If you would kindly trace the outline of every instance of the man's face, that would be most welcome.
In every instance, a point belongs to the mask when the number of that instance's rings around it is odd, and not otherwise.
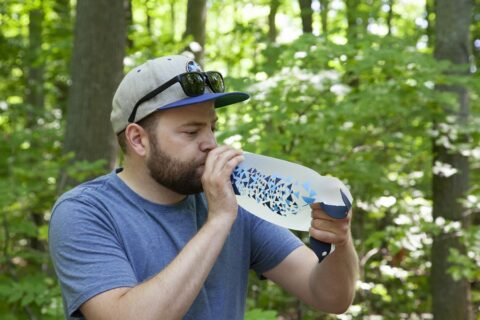
[[[160,184],[180,194],[191,194],[203,191],[201,180],[207,155],[209,151],[216,147],[214,132],[216,120],[216,115],[212,102],[166,110],[162,111],[154,133],[149,135],[149,152],[146,163],[151,177]]]

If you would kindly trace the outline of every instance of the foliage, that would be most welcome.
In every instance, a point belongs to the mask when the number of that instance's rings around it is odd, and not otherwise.
[[[71,155],[61,155],[61,133],[58,129],[59,121],[52,113],[44,112],[38,120],[42,126],[26,127],[15,111],[22,108],[19,104],[11,106],[0,118],[3,144],[2,148],[9,151],[2,154],[2,168],[0,184],[0,206],[2,214],[2,229],[0,240],[2,247],[0,283],[0,308],[2,315],[41,314],[44,319],[57,319],[63,312],[58,285],[49,261],[46,245],[48,234],[48,223],[51,207],[55,200],[57,193],[56,180],[61,169],[65,167]],[[85,171],[90,175],[104,163],[100,162],[93,164],[77,163],[69,168],[77,179],[84,178]]]
[[[277,318],[277,313],[274,311],[267,311],[260,309],[252,309],[247,312],[245,316],[245,320],[276,320]]]
[[[259,82],[247,81],[239,88],[253,93],[251,101],[233,114],[227,111],[220,136],[228,143],[234,143],[248,151],[266,154],[305,164],[321,173],[339,177],[350,185],[356,201],[353,230],[357,248],[361,258],[361,273],[356,301],[349,314],[356,317],[379,314],[388,319],[396,319],[401,312],[409,317],[430,311],[429,283],[428,283],[431,238],[440,231],[460,232],[460,222],[433,220],[431,212],[431,139],[445,140],[454,149],[453,143],[462,131],[470,135],[471,141],[462,147],[466,152],[478,146],[478,127],[458,127],[453,119],[443,117],[439,105],[453,103],[454,97],[436,92],[434,84],[445,83],[458,83],[474,87],[478,85],[478,79],[445,77],[445,69],[452,67],[445,63],[438,63],[429,54],[414,50],[415,42],[411,39],[370,36],[353,45],[326,44],[317,38],[306,36],[286,45],[267,48],[264,52],[264,65],[258,68],[269,74]],[[455,278],[465,277],[473,282],[479,279],[478,242],[479,228],[471,227],[463,230],[469,254],[451,251],[451,259],[456,262],[451,271]],[[259,304],[268,310],[272,304],[287,312],[296,301],[285,302],[283,295],[272,294],[267,304]],[[478,190],[473,188],[466,200],[474,213],[478,207]],[[478,101],[474,95],[471,100],[473,119],[478,119]],[[442,122],[443,132],[435,132],[432,126],[433,120]],[[269,284],[255,283],[258,292],[268,292]],[[478,175],[472,174],[473,186],[478,182]],[[479,160],[474,158],[472,162],[474,166]]]
[[[62,317],[63,310],[60,292],[47,250],[48,224],[51,208],[58,195],[57,182],[60,171],[66,168],[72,155],[62,155],[63,126],[62,117],[65,107],[68,73],[67,69],[71,46],[71,25],[61,20],[68,15],[70,9],[59,7],[50,0],[23,5],[6,2],[1,3],[3,25],[0,44],[2,48],[2,71],[0,78],[1,92],[9,95],[0,97],[0,129],[2,140],[0,147],[0,208],[1,216],[0,247],[2,253],[0,257],[0,313],[4,319],[19,319],[28,318],[57,319]],[[27,76],[30,66],[25,55],[30,45],[25,31],[29,19],[16,19],[15,17],[28,17],[29,11],[34,9],[44,10],[45,18],[43,22],[45,45],[37,58],[40,64],[44,63],[45,95],[45,105],[31,105],[25,97],[35,84],[28,81]],[[79,181],[98,172],[104,161],[96,163],[76,163],[68,166],[68,170]]]
[[[473,284],[472,301],[477,311],[480,305],[480,231],[477,217],[470,227],[431,217],[431,191],[432,169],[447,174],[454,169],[432,163],[431,143],[433,139],[470,158],[472,189],[463,201],[469,215],[478,216],[480,204],[480,108],[478,75],[456,76],[443,73],[449,65],[432,58],[423,23],[423,12],[416,2],[399,2],[395,7],[393,34],[385,37],[386,0],[371,0],[364,3],[355,12],[364,29],[361,38],[347,42],[344,1],[338,1],[330,8],[329,35],[300,35],[299,9],[294,2],[282,1],[278,17],[279,43],[268,43],[267,17],[270,2],[265,0],[245,1],[209,1],[206,55],[206,69],[217,69],[226,75],[229,90],[245,90],[253,95],[248,103],[219,110],[220,120],[218,140],[252,151],[301,163],[322,173],[337,176],[349,185],[355,198],[355,212],[352,229],[360,261],[360,277],[355,303],[342,319],[380,315],[385,319],[414,318],[430,312],[430,248],[433,236],[442,231],[461,238],[466,245],[466,252],[450,251],[451,271],[454,278],[466,278]],[[2,224],[0,234],[0,313],[4,319],[40,318],[45,319],[62,319],[63,309],[57,281],[48,256],[48,222],[53,204],[58,195],[57,180],[62,170],[67,170],[80,181],[100,172],[102,163],[69,163],[71,156],[62,154],[65,109],[68,90],[74,9],[68,1],[4,1],[0,3],[0,71],[0,130],[2,137],[0,148],[0,208]],[[133,0],[126,70],[148,58],[183,50],[189,42],[182,37],[187,1],[147,1]],[[337,317],[315,312],[270,282],[251,275],[250,280],[246,319],[333,319]],[[29,67],[28,13],[37,8],[44,10],[42,47],[35,63],[43,66],[44,106],[30,105],[27,100]],[[444,116],[439,106],[455,103],[455,97],[434,90],[437,84],[452,84],[468,86],[470,94],[471,119],[467,125],[458,126],[454,118]],[[480,30],[477,14],[472,25],[472,34],[477,38]],[[318,13],[314,18],[314,29],[319,29]],[[478,45],[474,57],[478,60]]]

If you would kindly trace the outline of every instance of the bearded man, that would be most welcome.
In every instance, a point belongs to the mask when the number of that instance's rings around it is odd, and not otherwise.
[[[321,241],[335,244],[336,250],[321,263],[313,252],[288,230],[261,220],[238,206],[230,178],[233,170],[243,160],[242,151],[226,146],[218,146],[215,139],[216,108],[246,100],[249,95],[239,92],[225,92],[223,76],[215,71],[203,72],[195,62],[183,56],[169,56],[151,60],[131,70],[121,82],[114,96],[111,121],[124,154],[124,165],[108,174],[80,185],[61,196],[54,206],[50,224],[49,237],[50,251],[61,287],[66,319],[212,319],[239,320],[244,318],[249,269],[275,282],[314,308],[333,313],[343,313],[353,301],[357,266],[357,257],[353,247],[350,232],[351,213],[344,219],[329,218],[317,205],[312,205],[312,221],[311,236]]]

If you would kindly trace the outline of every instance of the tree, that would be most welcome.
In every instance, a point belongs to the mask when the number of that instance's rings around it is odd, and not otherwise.
[[[113,94],[123,74],[123,63],[126,41],[126,25],[125,10],[123,1],[92,0],[77,1],[77,14],[74,35],[74,45],[72,63],[72,86],[69,93],[64,150],[68,152],[74,152],[76,160],[93,162],[101,159],[106,160],[107,168],[112,168],[116,158],[116,144],[113,131],[109,119]],[[64,188],[65,178],[60,183],[60,189]]]
[[[321,31],[325,36],[325,38],[328,31],[328,16],[329,4],[329,0],[320,0],[320,4],[321,26]]]
[[[70,1],[68,0],[56,0],[52,5],[53,16],[56,17],[55,21],[55,25],[50,27],[49,39],[45,39],[45,42],[50,43],[57,49],[53,52],[49,52],[49,57],[51,57],[50,66],[53,70],[51,71],[54,78],[46,81],[52,81],[58,94],[54,95],[56,101],[54,104],[61,109],[62,114],[66,114],[68,101],[69,77],[65,76],[65,70],[68,70],[71,62],[72,40],[73,22]]]
[[[184,38],[192,37],[194,41],[190,43],[188,50],[192,52],[195,56],[195,60],[201,65],[203,65],[205,47],[206,31],[207,5],[207,0],[188,0],[187,8],[186,23],[186,29],[184,34]],[[173,11],[173,5],[172,8]]]
[[[41,46],[43,38],[42,35],[42,26],[44,13],[42,6],[29,10],[29,49],[26,55],[26,65],[28,69],[26,83],[26,100],[28,113],[27,116],[26,127],[30,129],[34,130],[36,126],[36,121],[40,115],[44,112],[44,102],[45,98],[44,89],[44,57]],[[36,227],[40,227],[44,222],[42,212],[31,212],[30,216]],[[32,248],[38,250],[43,250],[42,243],[36,236],[29,238]]]
[[[393,8],[395,0],[388,0],[388,6],[387,21],[388,35],[391,35],[392,33],[392,23],[394,12]],[[427,5],[428,7],[428,4]]]
[[[441,232],[434,240],[432,248],[432,270],[431,279],[433,306],[433,314],[435,319],[471,319],[470,292],[469,283],[465,278],[455,281],[448,270],[452,263],[448,259],[452,248],[463,252],[465,251],[457,235],[453,233]],[[461,153],[436,139],[433,146],[433,161],[435,167],[448,166],[457,171],[450,175],[434,171],[433,180],[433,218],[440,218],[450,221],[459,221],[465,228],[470,223],[464,214],[466,210],[460,200],[467,195],[469,188],[469,167],[468,158]],[[460,71],[453,71],[453,65],[461,65],[461,73],[467,74],[469,69],[470,45],[469,34],[472,0],[437,0],[435,8],[436,13],[435,42],[434,54],[436,59],[449,61],[453,64],[451,76]],[[438,90],[451,93],[456,96],[456,102],[451,105],[444,105],[442,119],[436,119],[436,126],[448,124],[445,120],[448,116],[456,118],[456,126],[465,126],[468,120],[469,112],[468,91],[462,86],[438,86]],[[454,137],[449,136],[445,137],[454,144],[459,144],[464,137],[456,141]]]
[[[312,33],[313,29],[312,27],[313,19],[312,14],[313,16],[312,4],[312,0],[299,0],[300,9],[301,11],[302,27],[303,33]]]
[[[43,13],[43,9],[40,7],[29,10],[29,49],[26,55],[26,65],[28,69],[26,83],[27,81],[26,90],[26,100],[28,105],[32,109],[28,116],[30,117],[29,121],[29,125],[33,125],[36,120],[36,116],[40,110],[40,113],[44,106],[44,85],[43,81],[44,75],[44,66],[43,55],[41,54]]]
[[[270,9],[268,17],[268,38],[271,43],[275,43],[277,36],[276,19],[276,15],[278,11],[278,9],[280,5],[280,0],[270,0]]]
[[[350,41],[354,41],[358,39],[359,28],[358,17],[358,10],[359,0],[345,0],[346,9],[347,31],[347,37],[350,43]]]

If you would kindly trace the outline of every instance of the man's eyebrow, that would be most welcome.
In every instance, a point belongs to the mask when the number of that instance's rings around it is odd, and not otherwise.
[[[207,124],[206,122],[196,121],[190,121],[185,123],[184,123],[180,126],[203,126]],[[215,117],[212,122],[214,125],[217,122],[218,118],[219,117]]]

